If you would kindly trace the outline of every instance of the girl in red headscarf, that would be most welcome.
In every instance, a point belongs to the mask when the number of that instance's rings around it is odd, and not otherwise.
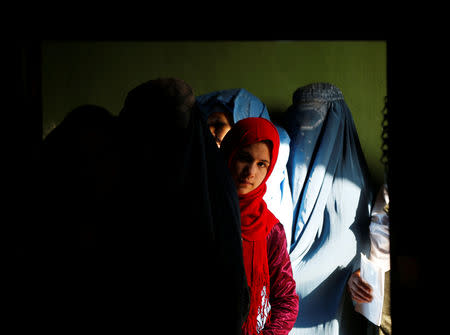
[[[265,118],[252,118],[243,119],[236,123],[223,139],[222,148],[229,168],[238,193],[241,215],[241,233],[242,237],[244,266],[250,291],[250,311],[242,329],[242,334],[288,334],[293,327],[298,314],[298,296],[295,290],[296,285],[293,278],[290,260],[287,250],[286,236],[282,225],[268,209],[263,199],[266,189],[266,182],[270,175],[277,159],[280,141],[278,133],[274,125]]]

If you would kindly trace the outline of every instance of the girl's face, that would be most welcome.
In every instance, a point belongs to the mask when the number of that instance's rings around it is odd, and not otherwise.
[[[264,142],[256,142],[240,149],[233,158],[231,165],[231,172],[232,178],[237,188],[238,194],[246,194],[257,188],[262,182],[267,174],[270,164],[270,153],[268,145]]]

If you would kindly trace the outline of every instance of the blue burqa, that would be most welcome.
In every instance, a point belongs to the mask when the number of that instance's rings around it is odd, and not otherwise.
[[[286,166],[289,155],[289,144],[290,140],[286,131],[280,125],[275,125],[278,131],[280,139],[280,147],[277,161],[271,175],[266,183],[267,189],[264,199],[269,209],[278,219],[284,226],[289,225],[292,220],[292,207],[291,194]],[[243,88],[216,91],[196,97],[197,106],[206,119],[211,113],[212,107],[218,103],[222,105],[231,113],[234,124],[242,119],[250,117],[260,117],[271,120],[266,105],[257,97]],[[290,235],[290,231],[286,231],[287,239],[289,248]]]
[[[293,96],[293,103],[285,113],[284,126],[290,137],[290,154],[287,166],[294,207],[292,225],[289,229],[292,235],[290,251],[291,261],[299,299],[299,312],[296,323],[290,334],[347,334],[343,324],[350,324],[343,321],[342,314],[347,280],[353,271],[359,268],[361,251],[368,256],[370,215],[373,195],[369,180],[367,165],[362,151],[353,119],[342,93],[337,87],[326,83],[315,83],[297,89]]]
[[[250,117],[261,117],[270,120],[269,114],[266,105],[258,98],[244,88],[238,88],[236,89],[231,89],[216,91],[196,97],[197,104],[201,112],[207,117],[208,117],[211,112],[211,108],[217,103],[221,104],[232,114],[234,123],[235,123],[242,119]]]

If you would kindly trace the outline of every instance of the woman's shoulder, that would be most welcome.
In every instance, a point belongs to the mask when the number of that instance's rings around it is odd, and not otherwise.
[[[282,224],[278,222],[278,223],[274,225],[268,235],[267,244],[267,252],[269,264],[269,268],[272,273],[277,273],[274,269],[278,268],[282,268],[286,262],[290,262],[288,253],[287,248],[287,241],[284,228]]]
[[[285,241],[286,239],[285,231],[283,225],[279,222],[272,227],[272,228],[267,236],[267,240],[268,244],[272,244],[269,242],[279,241],[284,239]]]
[[[272,228],[269,234],[276,233],[284,233],[284,228],[282,224],[280,223],[282,222],[277,222]]]

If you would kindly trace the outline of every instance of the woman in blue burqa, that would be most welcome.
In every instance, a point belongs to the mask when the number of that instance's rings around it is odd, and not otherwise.
[[[261,117],[270,120],[269,112],[265,104],[257,97],[243,88],[236,88],[216,91],[201,95],[196,97],[197,106],[204,117],[218,147],[220,147],[223,138],[230,129],[232,125],[242,119],[250,117]],[[280,142],[279,155],[276,164],[272,173],[266,184],[267,190],[264,199],[268,207],[275,215],[282,224],[290,224],[292,220],[292,207],[291,194],[286,166],[289,155],[289,144],[290,140],[286,131],[280,126],[275,124],[279,134]],[[290,231],[286,231],[286,235],[289,249],[290,235]]]
[[[292,232],[290,255],[299,298],[299,312],[296,323],[290,334],[359,334],[355,327],[362,322],[356,312],[343,306],[352,306],[347,296],[346,285],[350,275],[359,268],[361,251],[368,256],[369,244],[369,229],[373,192],[364,155],[361,148],[356,128],[350,111],[339,88],[327,83],[314,83],[297,89],[293,95],[293,102],[286,112],[283,120],[283,124],[291,139],[289,160],[287,166],[294,208],[292,226],[287,228]]]

